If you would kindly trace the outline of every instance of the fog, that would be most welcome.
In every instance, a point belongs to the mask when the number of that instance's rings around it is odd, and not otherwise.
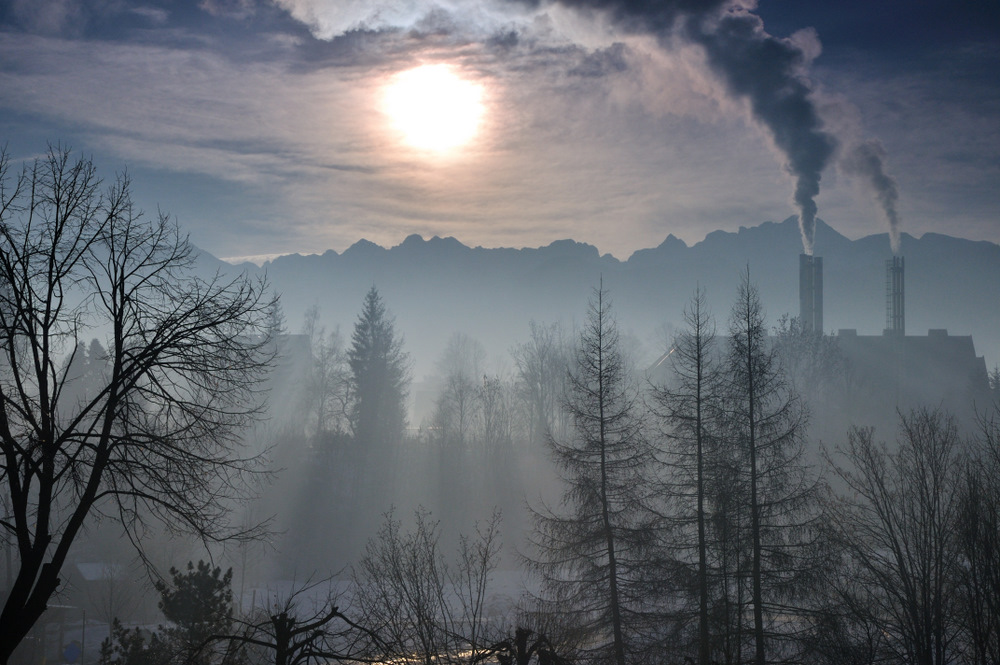
[[[834,462],[861,427],[895,451],[910,419],[926,409],[953,424],[963,440],[973,440],[999,394],[993,367],[998,312],[984,303],[1000,272],[1000,247],[943,237],[901,238],[906,260],[906,329],[887,329],[886,259],[892,256],[886,235],[851,242],[819,222],[815,253],[824,257],[822,332],[801,329],[796,223],[792,219],[710,237],[691,248],[672,238],[623,262],[571,240],[540,249],[472,250],[453,240],[412,238],[389,250],[362,243],[341,255],[282,257],[263,267],[227,266],[202,253],[198,270],[264,275],[281,300],[270,314],[274,359],[265,384],[266,410],[241,436],[241,446],[262,460],[249,499],[231,507],[236,531],[261,530],[255,538],[213,543],[170,531],[141,531],[142,560],[112,514],[94,521],[74,545],[47,631],[85,642],[84,654],[92,663],[113,619],[154,630],[163,624],[162,600],[152,583],[201,558],[233,573],[229,583],[237,613],[280,604],[300,590],[319,606],[332,594],[346,610],[369,602],[355,594],[366,569],[384,575],[386,542],[416,553],[429,542],[442,563],[460,571],[460,549],[489,530],[490,562],[481,601],[494,632],[543,616],[555,584],[544,558],[555,515],[573,515],[580,461],[567,462],[565,448],[588,443],[578,382],[596,320],[613,332],[622,412],[632,424],[620,440],[649,447],[631,483],[652,482],[650,497],[666,501],[655,511],[676,510],[684,491],[672,498],[683,427],[666,394],[684,388],[677,350],[683,349],[697,292],[715,345],[705,357],[726,376],[740,332],[740,301],[749,287],[758,299],[763,353],[774,359],[774,399],[799,452],[789,457],[817,512],[827,491],[851,487]],[[106,354],[99,342],[78,350],[66,400],[83,402]],[[669,541],[686,528],[662,516],[652,531]],[[7,543],[7,582],[16,553]],[[377,347],[381,365],[361,358]]]

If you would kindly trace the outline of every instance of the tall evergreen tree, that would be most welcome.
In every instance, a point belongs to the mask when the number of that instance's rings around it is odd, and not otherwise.
[[[351,374],[352,404],[350,412],[350,423],[356,442],[368,448],[380,449],[399,441],[406,423],[406,402],[409,378],[409,357],[403,349],[403,339],[395,333],[393,318],[389,315],[376,287],[372,286],[366,295],[362,309],[354,328],[348,358]]]
[[[733,488],[746,488],[746,496],[729,510],[738,511],[744,505],[748,516],[734,515],[736,525],[749,525],[749,593],[753,614],[754,665],[764,665],[779,649],[778,643],[769,646],[768,641],[788,636],[788,631],[798,630],[794,618],[801,608],[795,595],[807,590],[803,583],[816,569],[815,533],[819,523],[818,483],[803,454],[807,415],[794,391],[788,385],[777,353],[767,337],[765,316],[756,286],[750,282],[749,269],[741,280],[729,323],[730,343],[726,365],[727,436],[731,450],[730,458],[737,472]],[[738,607],[742,608],[745,547],[741,545],[736,563]]]
[[[675,530],[671,548],[676,559],[685,565],[694,567],[695,593],[697,597],[697,644],[699,665],[709,665],[711,657],[710,615],[709,530],[708,518],[711,505],[709,477],[713,474],[712,448],[719,429],[721,377],[715,332],[715,324],[708,309],[704,291],[698,288],[684,312],[685,328],[675,338],[669,356],[671,375],[667,382],[654,389],[653,396],[662,422],[667,443],[663,452],[669,469],[667,492],[671,505],[669,511]]]
[[[562,513],[545,510],[536,514],[536,531],[532,538],[537,558],[528,563],[542,576],[544,596],[552,610],[583,631],[585,641],[597,658],[620,665],[642,659],[636,633],[641,631],[648,591],[644,577],[654,533],[652,514],[646,507],[650,493],[644,475],[655,460],[642,431],[637,390],[630,377],[605,291],[597,289],[590,303],[589,315],[579,340],[564,407],[571,418],[573,435],[567,442],[548,436],[548,445],[565,483]]]

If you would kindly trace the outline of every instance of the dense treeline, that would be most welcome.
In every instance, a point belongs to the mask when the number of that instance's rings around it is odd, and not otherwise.
[[[102,192],[93,164],[57,147],[16,175],[0,150],[0,470],[5,582],[0,625],[0,662],[40,662],[62,645],[70,601],[93,610],[76,624],[81,634],[107,631],[100,660],[116,664],[373,662],[472,663],[779,663],[981,665],[1000,662],[1000,407],[982,407],[972,423],[933,408],[900,409],[894,438],[845,418],[828,446],[810,438],[809,418],[870,397],[830,336],[803,332],[794,319],[780,319],[772,332],[748,270],[740,280],[723,335],[718,335],[705,293],[697,290],[684,312],[685,324],[652,367],[638,364],[613,315],[609,294],[598,287],[579,331],[533,322],[504,370],[488,363],[482,345],[462,333],[447,339],[427,417],[407,424],[412,368],[403,337],[374,285],[364,297],[349,339],[320,327],[317,309],[307,314],[302,335],[287,335],[281,309],[263,281],[198,277],[191,246],[165,214],[147,220],[131,201],[127,176]],[[122,540],[135,547],[142,569],[152,573],[163,625],[134,628],[139,604],[120,562]],[[534,575],[520,604],[494,596],[492,580],[516,559]],[[178,571],[184,532],[239,569],[201,562]],[[61,602],[58,636],[45,634],[56,600]],[[71,643],[60,655],[71,661],[88,654]],[[265,392],[272,398],[271,422],[263,426]],[[1000,373],[988,377],[996,398]]]
[[[270,493],[290,482],[305,485],[297,517],[311,528],[285,534],[289,565],[330,570],[329,561],[355,564],[348,597],[324,580],[327,599],[317,605],[314,584],[287,592],[280,614],[235,611],[229,572],[219,625],[183,628],[200,638],[187,640],[175,621],[148,640],[118,621],[105,645],[105,663],[172,662],[170,651],[196,653],[201,662],[269,662],[281,635],[294,643],[297,615],[307,614],[325,640],[319,653],[364,658],[420,655],[427,662],[515,658],[584,663],[848,663],[1000,663],[1000,418],[986,413],[969,435],[951,414],[926,409],[899,412],[897,436],[887,444],[871,426],[847,425],[842,441],[827,448],[808,438],[810,412],[845,365],[833,339],[801,332],[791,319],[770,330],[757,291],[747,274],[742,279],[723,334],[718,334],[705,292],[696,291],[684,312],[684,324],[652,371],[636,364],[618,330],[607,291],[596,289],[586,321],[573,336],[557,325],[531,324],[527,340],[511,349],[512,369],[491,374],[482,345],[464,334],[451,335],[442,354],[431,416],[416,428],[404,421],[410,368],[402,339],[374,286],[366,296],[347,347],[339,331],[325,332],[312,311],[303,326],[310,348],[300,404],[301,434],[281,441],[277,454],[307,460],[300,476],[281,471]],[[507,565],[518,556],[538,581],[519,605],[488,609],[488,589],[504,552],[495,507],[503,507]],[[109,355],[97,341],[78,348],[66,370],[77,393],[102,372]],[[486,526],[477,539],[450,539],[451,529],[481,518]],[[432,506],[418,515],[382,516],[393,504]],[[279,341],[286,325],[275,308],[269,325]],[[526,496],[532,508],[525,516],[519,507]]]
[[[1000,466],[996,420],[985,416],[974,428],[960,426],[952,415],[927,409],[900,411],[894,440],[883,444],[873,428],[844,422],[842,441],[827,447],[809,438],[809,417],[842,382],[847,367],[832,338],[800,331],[795,320],[783,319],[771,330],[749,273],[742,278],[724,335],[718,335],[705,293],[697,291],[684,312],[685,324],[653,371],[636,365],[618,332],[607,292],[597,289],[587,319],[573,337],[555,325],[531,324],[528,340],[512,348],[513,368],[491,376],[482,346],[464,334],[453,334],[439,363],[440,380],[432,415],[401,444],[400,469],[428,471],[413,462],[420,455],[432,460],[427,494],[420,496],[446,524],[468,523],[490,506],[503,505],[509,533],[525,529],[527,539],[517,550],[540,584],[525,606],[575,644],[571,651],[580,662],[815,663],[992,663],[999,657]],[[541,478],[549,487],[542,499],[529,497],[529,520],[519,523],[517,504]],[[554,475],[530,475],[545,450]],[[399,471],[394,484],[405,485],[406,471]]]
[[[505,362],[488,361],[481,343],[459,332],[446,339],[432,394],[415,394],[403,336],[375,286],[365,294],[349,337],[321,328],[318,309],[308,312],[300,335],[288,335],[280,308],[262,282],[197,278],[189,245],[165,215],[146,221],[131,203],[126,177],[102,194],[92,164],[56,147],[3,190],[0,218],[0,351],[2,530],[7,557],[0,662],[33,633],[52,601],[81,596],[64,578],[81,547],[102,569],[82,581],[96,616],[114,633],[104,660],[131,664],[147,657],[216,661],[419,658],[426,663],[476,660],[616,663],[911,663],[921,665],[1000,663],[1000,417],[995,406],[971,426],[940,410],[900,410],[893,442],[866,423],[841,422],[829,447],[810,439],[810,415],[834,416],[865,393],[832,337],[801,331],[793,318],[770,327],[748,270],[739,283],[723,335],[718,335],[705,293],[697,291],[684,311],[685,324],[651,368],[637,362],[613,315],[609,294],[599,287],[579,330],[534,322]],[[177,565],[174,533],[191,532],[239,567],[236,574],[204,565],[155,584],[166,625],[152,642],[128,627],[138,603],[128,597],[114,543],[124,534],[150,570]],[[522,605],[488,603],[502,555],[509,569],[518,559],[534,576]],[[311,582],[289,590],[262,612],[251,592],[312,570],[339,571],[319,600]],[[259,423],[269,391],[272,423],[253,432],[270,454],[247,449],[247,426]],[[418,422],[406,422],[412,399],[430,403]],[[191,619],[202,600],[214,618]],[[240,503],[250,505],[238,525],[230,517]],[[454,536],[479,520],[475,538]]]
[[[844,443],[825,453],[823,464],[807,451],[808,410],[786,374],[786,367],[838,366],[836,349],[787,325],[770,337],[756,290],[746,275],[740,285],[725,338],[717,338],[703,292],[696,293],[685,314],[686,324],[669,353],[670,371],[661,383],[646,381],[647,409],[622,396],[638,393],[639,387],[627,388],[612,319],[606,314],[606,295],[599,291],[578,347],[566,409],[579,424],[569,446],[552,439],[549,444],[568,481],[561,515],[539,515],[535,566],[543,573],[546,608],[577,620],[592,662],[807,663],[998,663],[999,477],[998,419],[986,415],[968,436],[950,414],[923,408],[898,413],[899,429],[893,444],[879,443],[872,427],[850,427]],[[618,565],[623,553],[640,555],[644,565]],[[627,412],[628,437],[613,436]],[[634,471],[622,483],[618,460]],[[587,593],[565,593],[574,584],[587,585]],[[657,459],[629,466],[645,454]],[[594,390],[579,391],[582,379]]]

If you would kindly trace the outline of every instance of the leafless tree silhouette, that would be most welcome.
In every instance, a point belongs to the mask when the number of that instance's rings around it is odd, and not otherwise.
[[[137,546],[151,521],[160,521],[170,529],[191,531],[205,541],[239,535],[227,530],[227,516],[233,501],[248,496],[259,468],[257,457],[240,452],[240,430],[255,419],[262,406],[261,382],[269,366],[271,345],[263,331],[271,303],[264,282],[247,279],[199,278],[193,271],[194,249],[165,213],[146,219],[131,200],[129,177],[123,174],[104,189],[91,160],[73,159],[68,149],[51,147],[46,155],[14,175],[7,154],[0,155],[0,480],[10,510],[0,527],[16,548],[16,572],[0,616],[0,662],[4,663],[42,614],[60,583],[60,573],[71,547],[89,520],[99,515],[116,520]],[[80,391],[69,368],[81,341],[101,337],[108,356],[105,370]]]

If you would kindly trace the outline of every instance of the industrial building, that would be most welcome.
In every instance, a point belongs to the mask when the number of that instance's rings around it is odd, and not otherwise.
[[[985,358],[977,355],[971,335],[950,335],[946,329],[931,329],[924,335],[907,335],[905,321],[905,261],[900,255],[886,260],[885,286],[886,322],[882,335],[859,335],[856,329],[839,329],[836,336],[836,347],[843,361],[842,383],[837,391],[841,396],[837,410],[861,424],[883,425],[895,421],[896,411],[919,407],[940,408],[956,415],[961,421],[970,422],[992,402]],[[800,255],[800,294],[802,330],[817,331],[816,325],[822,325],[822,264],[820,258]]]

